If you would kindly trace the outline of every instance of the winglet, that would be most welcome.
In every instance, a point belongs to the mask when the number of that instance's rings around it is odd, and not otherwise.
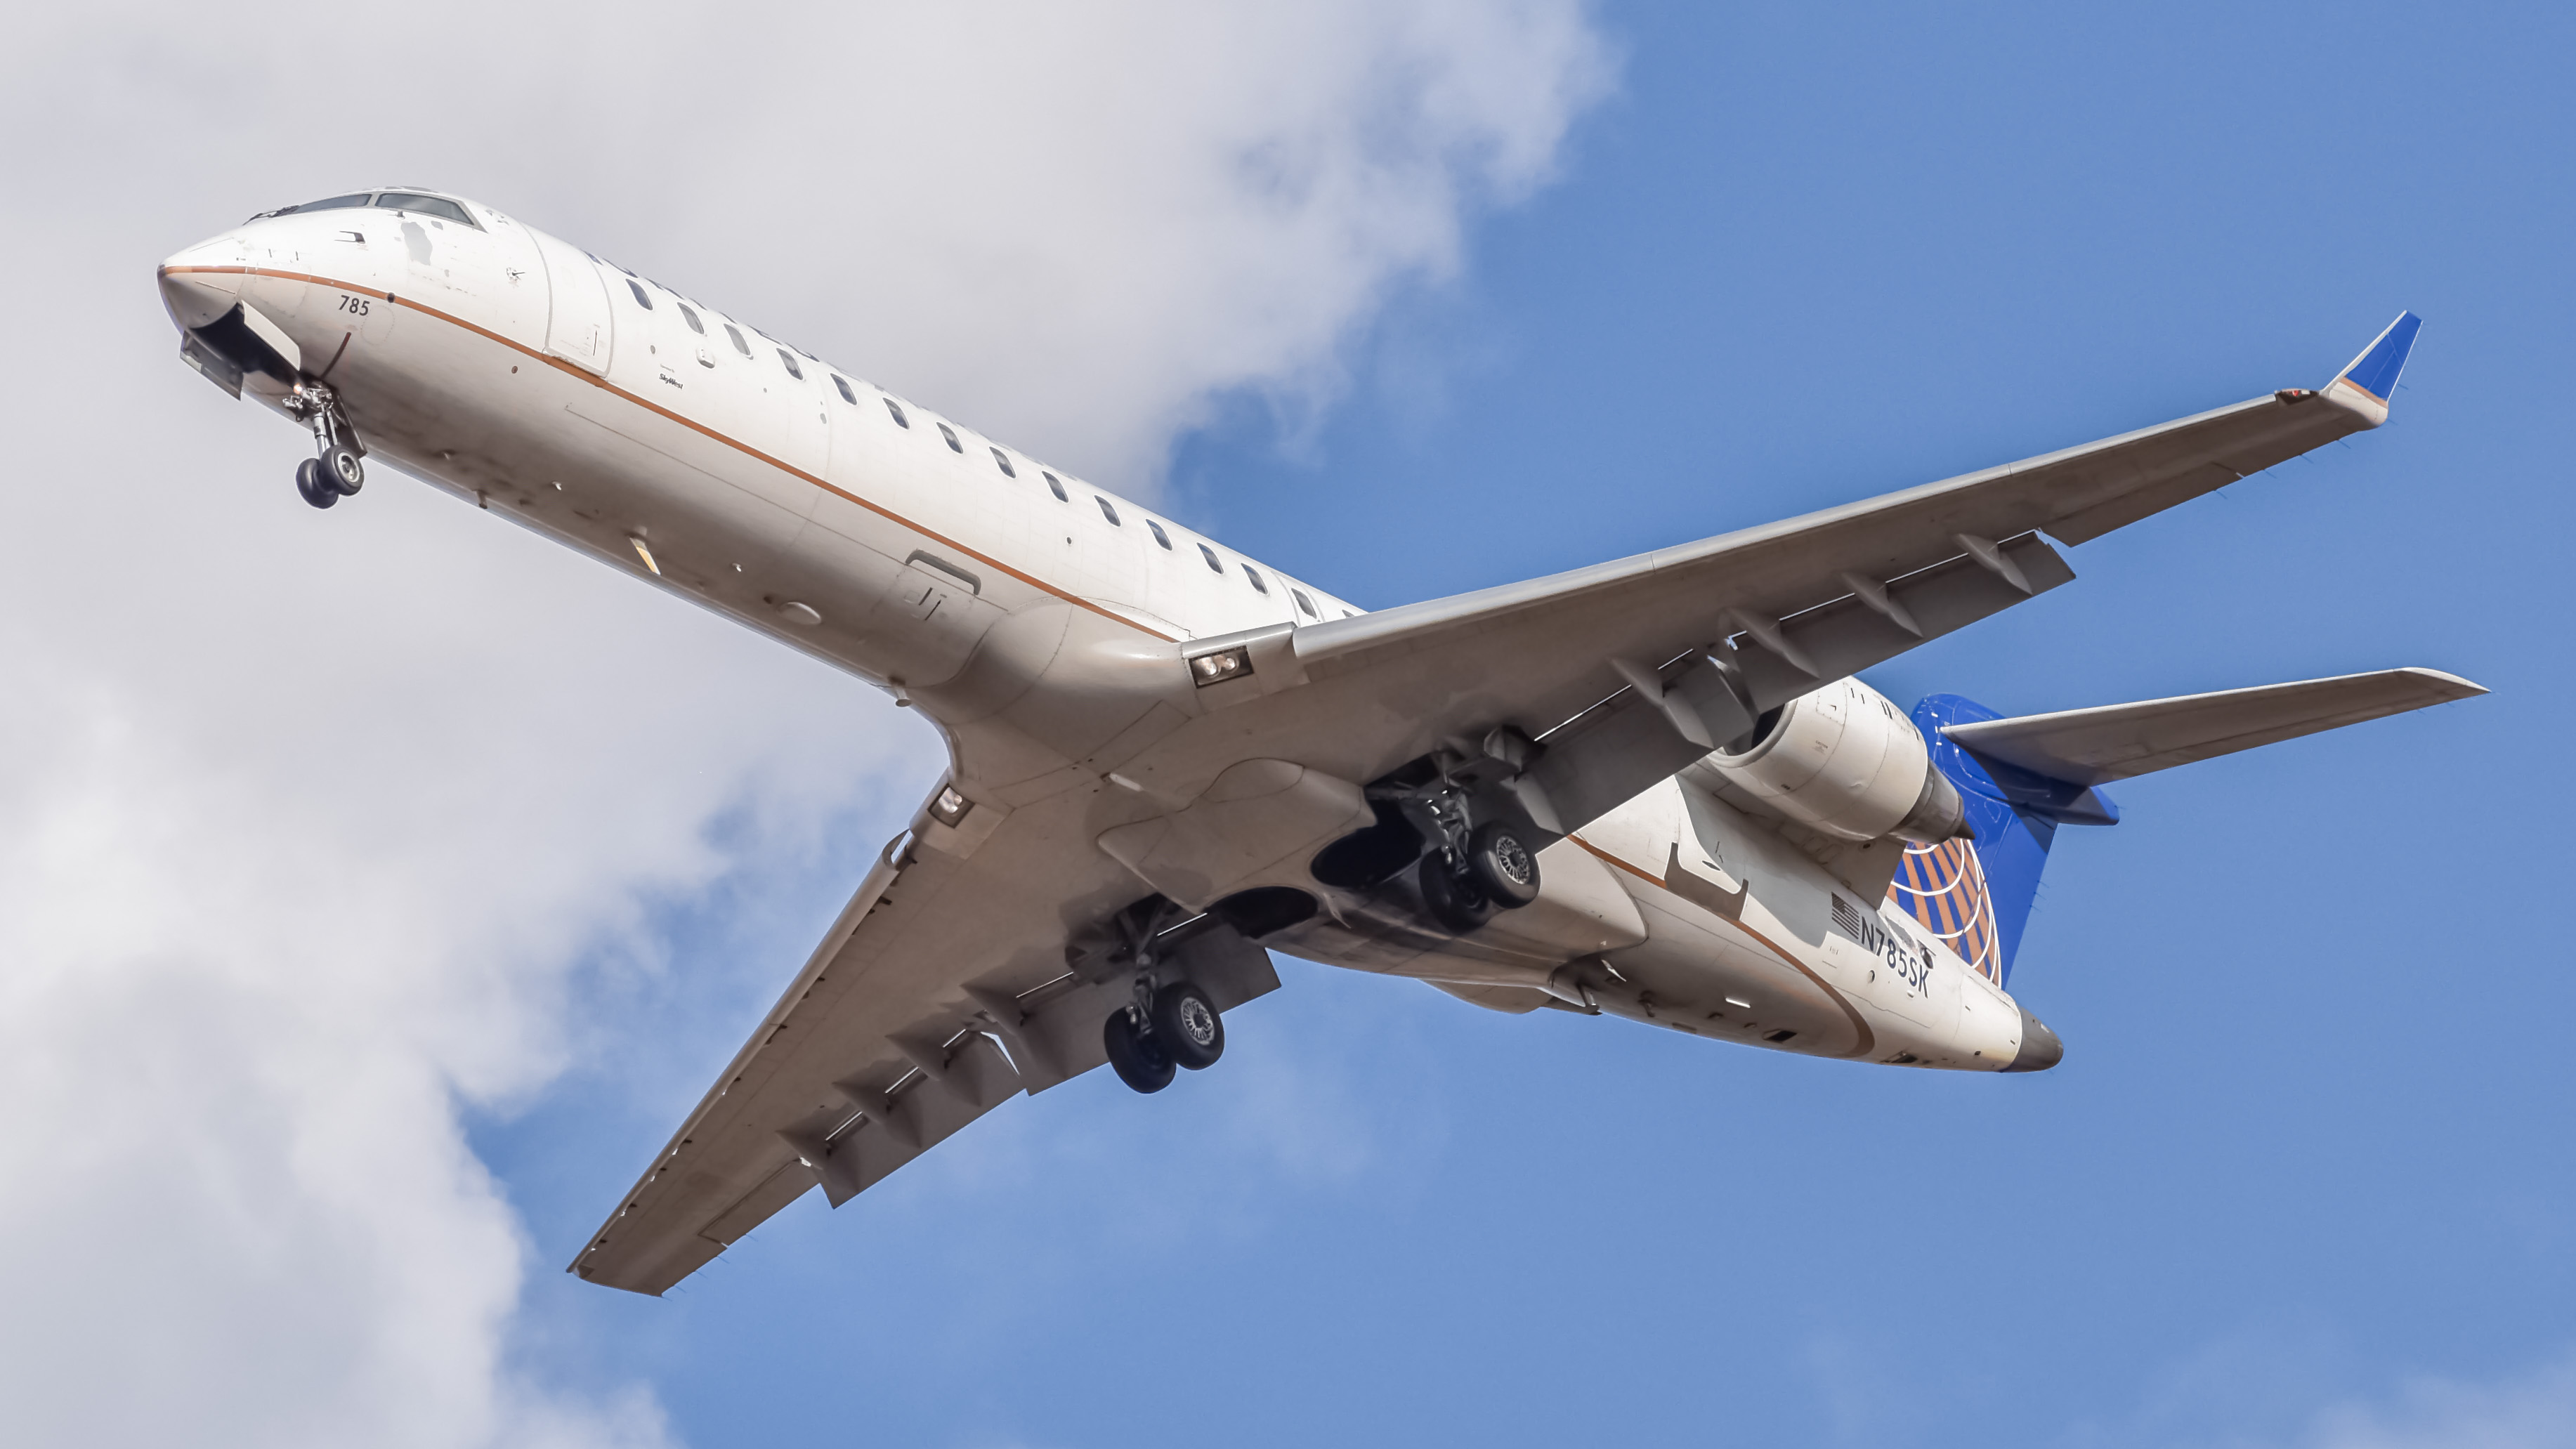
[[[2326,393],[2369,416],[2374,426],[2387,418],[2391,399],[2421,325],[2421,319],[2409,311],[2402,313],[2327,386]]]

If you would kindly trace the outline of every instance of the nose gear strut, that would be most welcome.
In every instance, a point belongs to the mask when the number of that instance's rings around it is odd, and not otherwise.
[[[281,403],[288,413],[311,426],[319,456],[300,464],[295,475],[299,493],[315,508],[328,508],[344,496],[356,495],[364,483],[363,447],[335,391],[319,381],[300,381]]]

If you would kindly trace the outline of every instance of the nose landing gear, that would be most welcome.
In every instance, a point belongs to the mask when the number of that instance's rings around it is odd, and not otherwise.
[[[324,481],[321,474],[321,465],[319,459],[305,459],[296,468],[296,487],[306,502],[315,508],[328,508],[334,505],[342,495],[336,487]]]
[[[314,432],[319,456],[299,465],[296,475],[298,492],[315,508],[331,508],[341,497],[358,494],[364,482],[363,448],[335,392],[320,382],[300,382],[283,403],[291,414],[308,422]]]

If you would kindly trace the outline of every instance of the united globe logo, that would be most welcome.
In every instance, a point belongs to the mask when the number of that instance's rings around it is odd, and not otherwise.
[[[1987,879],[1970,841],[1953,838],[1935,845],[1908,845],[1888,892],[1888,899],[1930,931],[1974,969],[2000,986],[2002,978],[2002,956]]]

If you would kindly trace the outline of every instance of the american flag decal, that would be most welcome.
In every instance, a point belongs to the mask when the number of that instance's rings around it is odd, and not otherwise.
[[[1984,873],[1969,840],[1952,839],[1933,846],[1909,845],[1901,860],[1887,898],[1931,931],[1979,973],[2001,985],[2002,962],[1991,897]]]

